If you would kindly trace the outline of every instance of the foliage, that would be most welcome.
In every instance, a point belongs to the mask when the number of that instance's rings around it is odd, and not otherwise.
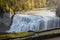
[[[31,10],[35,8],[40,8],[49,6],[54,5],[55,2],[52,0],[0,0],[0,6],[2,6],[7,13],[7,11],[11,12],[14,16],[13,12],[14,14],[14,11],[20,11],[27,10],[25,11],[30,10]]]
[[[19,32],[17,33],[10,33],[0,34],[0,39],[12,38],[19,38],[28,36],[33,34],[33,32]],[[54,30],[43,32],[42,31],[44,30],[40,30],[36,31],[38,30],[34,31],[34,33],[39,33],[41,35],[49,35],[56,34],[60,33],[60,29],[56,29],[58,30]]]
[[[45,32],[43,32],[41,31],[43,30],[39,31],[34,31],[37,32],[41,32],[40,34],[47,35],[55,34],[60,33],[60,29],[56,29],[58,30],[53,30]]]
[[[8,11],[10,7],[11,8],[14,10],[16,9],[17,10],[22,10],[30,8],[34,8],[36,6],[43,6],[41,5],[42,3],[45,7],[46,3],[46,0],[1,0],[1,6],[6,8]]]
[[[16,38],[28,36],[32,34],[32,32],[18,32],[16,33],[10,33],[0,34],[0,39],[12,38]]]

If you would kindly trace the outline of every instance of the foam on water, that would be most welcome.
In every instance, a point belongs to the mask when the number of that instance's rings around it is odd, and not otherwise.
[[[58,17],[50,17],[40,16],[36,16],[28,15],[16,14],[13,19],[13,20],[10,30],[6,31],[9,32],[22,32],[26,31],[24,32],[31,30],[45,30],[53,28],[60,27],[59,23],[60,25],[60,18]]]

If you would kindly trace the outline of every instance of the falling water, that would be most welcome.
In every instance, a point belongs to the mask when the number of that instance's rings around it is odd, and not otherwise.
[[[0,32],[24,32],[25,31],[25,32],[30,30],[34,30],[35,31],[35,30],[48,30],[48,29],[53,29],[53,28],[60,28],[60,18],[59,17],[57,17],[53,13],[55,13],[55,12],[50,12],[50,11],[38,11],[36,12],[36,11],[34,11],[34,14],[38,15],[38,16],[35,16],[35,15],[27,15],[27,14],[23,15],[22,14],[15,14],[15,16],[13,18],[11,26],[8,25],[11,23],[11,21],[10,18],[8,17],[9,15],[2,20],[1,18],[0,23],[2,22],[7,25],[8,27],[3,26],[3,27],[0,27]],[[41,14],[40,13],[41,13]],[[40,15],[39,15],[40,14]],[[7,22],[8,21],[8,22]],[[1,25],[0,26],[1,26]]]
[[[59,23],[60,25],[59,21],[60,23],[60,18],[58,17],[48,17],[40,16],[36,16],[28,15],[16,14],[13,19],[13,22],[9,31],[6,32],[22,32],[30,30],[46,30],[54,28],[59,28],[60,27]]]

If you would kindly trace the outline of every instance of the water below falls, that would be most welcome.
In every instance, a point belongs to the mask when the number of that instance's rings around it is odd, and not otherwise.
[[[60,26],[60,18],[58,17],[52,17],[40,16],[36,16],[28,15],[16,14],[13,19],[12,25],[11,25],[9,30],[6,32],[24,32],[25,30],[25,32],[29,30],[35,30],[33,31],[38,30],[46,30],[54,28],[59,28]]]

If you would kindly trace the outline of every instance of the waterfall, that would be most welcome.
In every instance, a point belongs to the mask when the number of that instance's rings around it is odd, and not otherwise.
[[[60,28],[60,18],[59,17],[56,17],[55,12],[52,12],[48,10],[42,10],[42,11],[34,11],[33,13],[34,13],[34,15],[26,15],[30,13],[28,13],[24,15],[23,14],[19,14],[18,13],[14,15],[13,19],[12,19],[12,24],[10,25],[11,22],[10,14],[9,13],[7,13],[4,15],[4,18],[2,19],[0,18],[0,26],[2,26],[0,27],[0,32],[25,32],[30,30],[36,31],[36,30],[48,30],[48,29],[53,29],[53,28]],[[2,24],[2,25],[1,25]],[[10,26],[9,25],[10,25]]]
[[[9,32],[22,32],[26,31],[24,32],[31,30],[35,30],[33,31],[38,30],[46,30],[54,28],[59,28],[60,27],[60,23],[58,22],[60,22],[60,18],[58,17],[50,17],[40,16],[36,16],[28,15],[16,14],[13,19],[12,25],[9,27],[11,27],[10,30],[6,31]]]

